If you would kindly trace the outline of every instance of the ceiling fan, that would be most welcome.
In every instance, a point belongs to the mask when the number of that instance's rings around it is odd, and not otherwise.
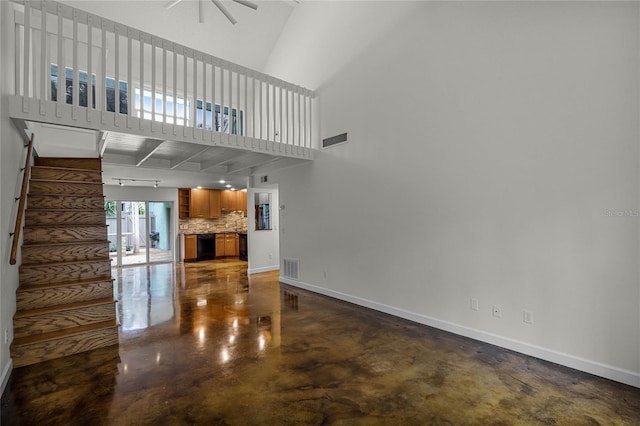
[[[227,18],[232,24],[236,24],[237,21],[220,0],[210,0]],[[241,4],[254,10],[257,10],[258,6],[254,3],[248,0],[231,0],[237,3]],[[198,0],[199,8],[199,22],[202,23],[204,22],[203,13],[203,0]],[[184,0],[172,0],[166,3],[164,7],[168,10]]]

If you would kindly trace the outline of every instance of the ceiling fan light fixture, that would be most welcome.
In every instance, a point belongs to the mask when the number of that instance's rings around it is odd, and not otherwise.
[[[173,7],[182,1],[183,0],[172,0],[168,2],[164,5],[165,10],[166,9],[169,9]]]
[[[258,5],[257,4],[247,0],[232,0],[235,2],[241,4],[254,10],[256,10],[258,9]]]
[[[230,22],[234,25],[238,22],[222,3],[220,0],[211,0],[214,5],[225,15]]]

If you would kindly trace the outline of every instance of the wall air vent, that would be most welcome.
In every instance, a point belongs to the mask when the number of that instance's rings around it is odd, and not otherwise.
[[[339,144],[347,141],[347,133],[343,133],[343,134],[338,135],[328,138],[322,140],[322,148],[327,148],[337,144]]]
[[[291,279],[298,280],[299,276],[299,261],[296,259],[291,259],[283,258],[283,276]]]
[[[260,177],[260,182],[263,183],[267,183],[268,181],[268,176],[266,175]]]

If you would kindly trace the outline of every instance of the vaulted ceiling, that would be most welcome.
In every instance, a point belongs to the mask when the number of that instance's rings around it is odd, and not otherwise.
[[[192,48],[258,71],[262,71],[292,12],[298,3],[293,0],[253,0],[258,6],[257,11],[231,1],[222,0],[223,4],[238,21],[234,26],[217,8],[210,0],[202,0],[203,23],[199,23],[199,0],[183,0],[171,8],[165,8],[169,0],[61,0],[66,4]]]

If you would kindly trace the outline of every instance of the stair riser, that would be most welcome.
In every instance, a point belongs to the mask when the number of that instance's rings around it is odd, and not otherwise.
[[[96,212],[86,211],[39,211],[27,210],[26,214],[25,225],[27,226],[40,225],[69,225],[73,224],[84,225],[106,225],[106,217],[103,211]]]
[[[24,234],[24,243],[39,243],[62,242],[68,242],[92,240],[107,240],[107,228],[104,226],[80,226],[72,228],[57,228],[53,226],[51,227],[33,228],[25,227]]]
[[[103,305],[91,306],[27,317],[14,318],[14,336],[17,338],[50,332],[59,331],[79,326],[97,323],[110,320],[115,320],[115,311],[113,303]]]
[[[19,276],[21,285],[37,285],[53,283],[59,283],[76,280],[87,279],[95,279],[110,276],[111,269],[110,260],[97,262],[62,265],[47,265],[39,266],[21,265]]]
[[[31,171],[31,175],[32,179],[57,180],[87,182],[102,183],[102,176],[100,172],[94,171],[59,169],[44,168],[35,166]]]
[[[118,331],[116,326],[72,336],[63,337],[59,339],[18,346],[14,344],[11,349],[11,355],[14,362],[14,367],[19,367],[58,358],[99,348],[118,344]]]
[[[22,264],[29,264],[55,262],[62,262],[78,260],[105,259],[109,254],[107,242],[98,244],[81,244],[69,246],[23,246],[22,251]]]
[[[32,180],[29,185],[29,194],[39,195],[56,194],[80,195],[103,196],[103,189],[102,184],[88,183],[69,183],[46,181],[34,181]]]
[[[112,281],[99,282],[52,288],[40,288],[19,287],[16,296],[17,311],[35,309],[59,305],[93,300],[113,296],[113,286]]]
[[[80,197],[69,197],[50,195],[37,195],[29,194],[27,198],[27,209],[70,209],[93,210],[97,210],[104,209],[104,197],[90,197],[86,196]]]

